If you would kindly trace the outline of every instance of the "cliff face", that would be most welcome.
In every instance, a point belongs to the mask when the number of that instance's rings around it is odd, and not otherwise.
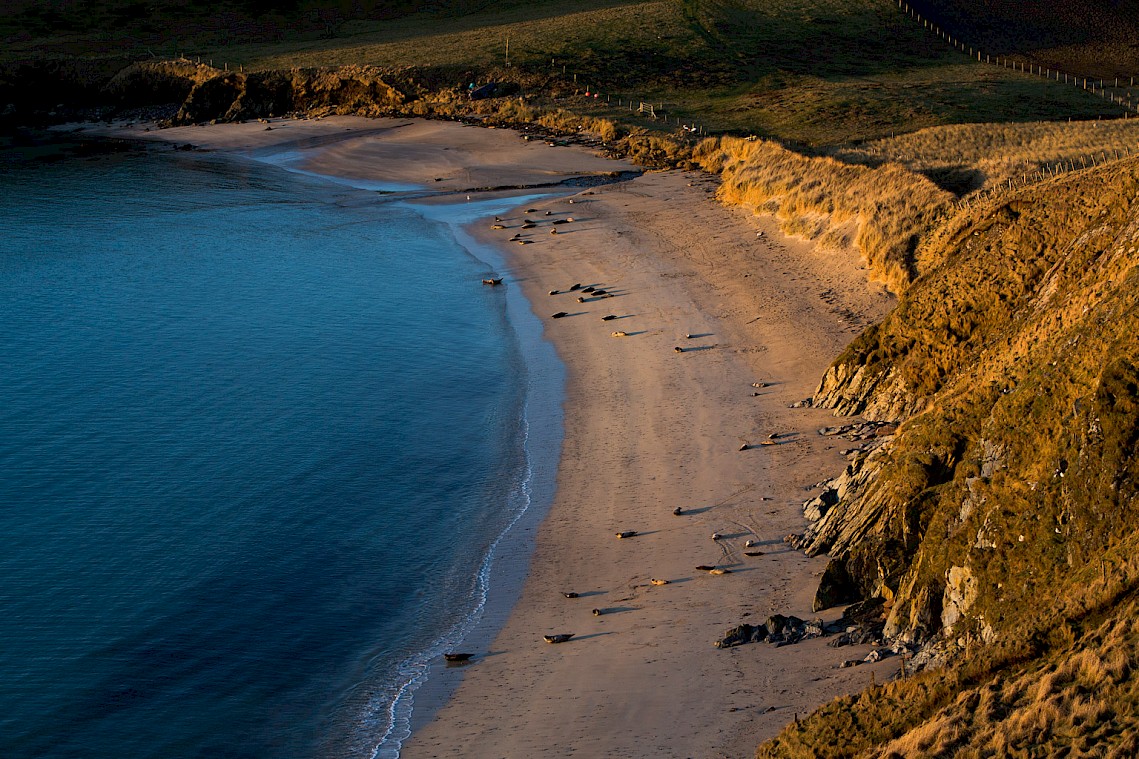
[[[222,73],[212,67],[185,59],[134,62],[116,73],[102,88],[107,100],[121,107],[134,107],[183,102],[194,88]]]
[[[172,122],[177,125],[213,120],[234,121],[281,115],[292,112],[355,114],[369,116],[378,116],[403,104],[406,99],[405,94],[386,80],[384,72],[373,67],[352,66],[336,69],[304,69],[250,73],[226,72],[195,84]]]
[[[0,119],[20,123],[52,122],[65,118],[105,117],[119,109],[157,108],[175,114],[170,123],[180,125],[213,121],[237,121],[296,113],[377,116],[430,108],[415,101],[429,96],[432,107],[456,96],[431,78],[443,76],[437,72],[398,71],[366,66],[280,70],[255,72],[225,71],[184,59],[127,62],[118,58],[81,67],[81,61],[54,61],[0,68],[0,103],[9,102]]]
[[[1139,530],[1139,465],[1133,455],[1139,429],[1139,163],[1133,158],[1024,190],[978,216],[946,242],[940,264],[914,281],[887,320],[863,334],[827,372],[814,398],[815,405],[902,423],[895,435],[861,447],[828,493],[807,506],[815,520],[801,543],[809,553],[831,552],[863,596],[886,600],[888,634],[912,640],[997,641],[1019,636],[1057,615],[1057,598],[1082,593],[1087,576]]]

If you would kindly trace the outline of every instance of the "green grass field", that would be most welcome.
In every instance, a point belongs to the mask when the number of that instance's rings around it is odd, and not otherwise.
[[[509,61],[514,76],[557,74],[610,96],[609,104],[583,99],[557,104],[595,116],[630,118],[613,100],[663,103],[671,123],[699,123],[708,131],[748,133],[814,146],[849,143],[944,124],[1117,116],[1121,111],[1083,93],[1006,69],[979,64],[930,35],[886,0],[824,0],[601,2],[582,0],[575,3],[510,5],[454,19],[420,14],[381,24],[356,23],[345,28],[346,36],[330,39],[221,47],[202,50],[204,56],[253,69],[362,63],[388,67],[411,66],[466,73],[499,70]]]
[[[392,68],[412,67],[447,87],[487,78],[515,78],[525,84],[524,94],[539,106],[558,107],[658,129],[696,122],[708,132],[752,133],[807,147],[856,143],[938,125],[1116,117],[1122,110],[1083,92],[1006,69],[980,64],[932,36],[888,0],[575,0],[570,1],[443,3],[442,9],[380,20],[343,20],[321,26],[315,8],[299,15],[303,23],[268,16],[277,32],[267,36],[252,20],[221,33],[199,18],[196,34],[161,37],[158,21],[118,38],[108,29],[82,31],[63,24],[54,36],[27,39],[9,34],[1,59],[68,50],[88,54],[185,55],[247,70],[363,64]],[[655,122],[630,114],[624,104],[629,100],[662,103],[668,119]],[[107,2],[97,18],[105,25],[123,17]],[[586,88],[608,95],[608,101],[583,98]],[[235,41],[269,36],[273,42]]]

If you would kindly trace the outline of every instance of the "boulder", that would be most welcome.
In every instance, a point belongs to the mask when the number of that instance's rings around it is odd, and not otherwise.
[[[943,629],[948,630],[958,621],[973,604],[977,596],[977,583],[969,567],[952,566],[946,573],[946,585],[942,599],[941,622]]]
[[[824,571],[819,583],[812,606],[812,611],[816,612],[845,603],[849,603],[858,599],[858,590],[848,571],[844,560],[832,558]]]
[[[714,642],[715,647],[720,648],[728,648],[764,639],[767,632],[763,625],[755,626],[745,623],[743,623],[734,628],[728,630],[724,637]]]
[[[837,488],[829,488],[816,497],[806,501],[803,505],[804,516],[810,522],[816,522],[822,519],[830,508],[839,501]]]

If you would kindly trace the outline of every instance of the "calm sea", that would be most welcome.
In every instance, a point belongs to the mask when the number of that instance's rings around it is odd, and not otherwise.
[[[148,153],[5,165],[0,175],[0,613],[0,756],[102,758],[395,756],[406,733],[415,688],[442,652],[456,646],[483,611],[492,545],[532,502],[547,499],[560,437],[560,368],[516,288],[483,288],[480,279],[502,269],[493,252],[459,244],[454,225],[513,207],[519,199],[434,208],[429,218],[390,197],[255,162],[201,154]]]

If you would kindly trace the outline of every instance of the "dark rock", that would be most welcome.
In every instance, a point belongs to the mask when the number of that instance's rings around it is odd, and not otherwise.
[[[734,628],[730,629],[723,637],[714,643],[715,647],[720,648],[728,648],[752,642],[757,639],[757,633],[763,629],[762,626],[758,627],[745,623],[743,623]]]
[[[860,601],[850,605],[844,610],[842,620],[846,626],[859,625],[880,625],[884,620],[884,599],[877,597]]]
[[[716,648],[728,648],[752,642],[752,636],[755,635],[755,627],[745,622],[744,623],[728,630],[727,634],[718,640],[714,644]]]
[[[805,545],[808,541],[805,535],[793,533],[784,537],[783,542],[795,550],[798,550]]]
[[[782,634],[785,629],[794,617],[788,617],[780,614],[776,614],[769,617],[765,623],[770,635],[777,635]]]
[[[832,647],[841,647],[847,645],[882,645],[884,641],[881,624],[875,625],[859,625],[851,626],[827,644]]]
[[[809,522],[816,522],[822,519],[830,508],[839,502],[838,490],[835,488],[828,488],[816,497],[807,501],[803,505],[804,515]]]
[[[821,619],[806,621],[797,617],[775,614],[768,618],[766,622],[758,626],[743,624],[728,631],[725,636],[714,644],[719,648],[725,648],[750,642],[767,642],[776,647],[795,644],[804,640],[826,636],[832,632]]]
[[[819,583],[811,609],[816,612],[841,604],[857,600],[857,588],[852,579],[843,560],[832,558],[828,564]]]

